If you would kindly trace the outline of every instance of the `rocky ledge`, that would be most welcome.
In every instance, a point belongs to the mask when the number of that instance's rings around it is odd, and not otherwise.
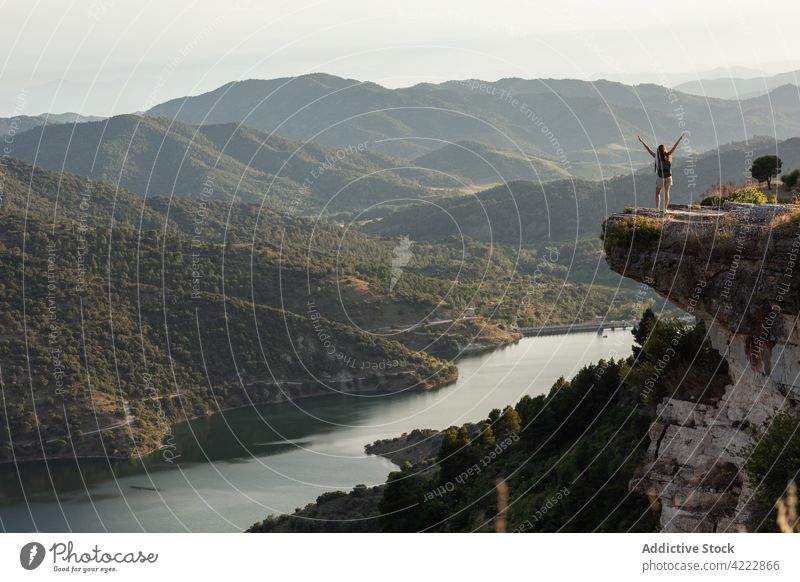
[[[750,441],[752,431],[780,410],[794,410],[800,402],[800,331],[797,326],[800,306],[800,206],[726,204],[720,209],[683,207],[664,213],[637,208],[609,217],[602,228],[608,265],[616,272],[648,286],[689,313],[705,321],[711,343],[727,361],[730,380],[723,393],[690,400],[666,398],[659,402],[651,429],[647,463],[630,487],[649,496],[661,504],[660,520],[663,531],[735,531],[744,529],[754,505],[744,470],[742,450]]]

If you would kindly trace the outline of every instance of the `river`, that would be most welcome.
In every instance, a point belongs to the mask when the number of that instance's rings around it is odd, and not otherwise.
[[[384,458],[364,454],[363,446],[378,439],[393,437],[416,428],[441,428],[481,420],[493,409],[516,403],[524,394],[545,394],[560,375],[569,378],[583,366],[603,358],[628,356],[633,341],[629,330],[608,331],[606,337],[588,333],[522,339],[518,344],[458,361],[459,381],[436,391],[385,396],[334,396],[232,411],[177,426],[174,430],[179,457],[173,465],[163,462],[158,455],[143,461],[71,461],[2,466],[0,470],[0,531],[241,531],[272,513],[283,513],[304,505],[326,491],[382,483],[395,466]]]

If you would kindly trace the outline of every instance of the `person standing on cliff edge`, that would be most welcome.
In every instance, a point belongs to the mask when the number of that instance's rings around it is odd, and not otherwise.
[[[679,145],[685,134],[681,134],[673,146],[669,151],[663,144],[657,146],[655,153],[637,134],[637,138],[649,153],[655,160],[654,168],[656,175],[656,187],[655,191],[656,209],[660,210],[661,189],[664,189],[664,212],[668,211],[670,191],[673,182],[671,171],[672,155]]]

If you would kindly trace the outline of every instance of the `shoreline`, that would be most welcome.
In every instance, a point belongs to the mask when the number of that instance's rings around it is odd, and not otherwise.
[[[177,427],[204,418],[210,418],[230,411],[276,404],[285,404],[300,400],[321,399],[349,394],[354,394],[366,396],[380,394],[384,391],[377,389],[369,389],[346,392],[342,391],[331,391],[324,386],[320,385],[321,389],[317,391],[312,390],[292,397],[275,400],[266,400],[259,402],[252,402],[223,408],[207,413],[184,418],[168,424],[170,432]],[[87,455],[83,454],[45,457],[39,456],[14,457],[0,461],[0,467],[28,464],[77,461],[100,461],[104,460],[119,461],[142,461],[157,454],[165,446],[161,445],[141,454],[121,455]],[[407,392],[424,392],[442,389],[457,382],[459,375],[457,362],[451,362],[455,369],[455,374],[443,381],[439,385],[427,386],[421,384]],[[376,378],[389,378],[397,374],[387,374]],[[497,345],[489,351],[503,347],[509,343]],[[479,354],[474,352],[462,357],[468,357]],[[403,391],[396,391],[397,395]]]
[[[290,402],[348,394],[354,394],[366,396],[380,394],[382,390],[331,391],[323,386],[319,391],[312,390],[292,397],[275,400],[267,400],[225,407],[216,411],[183,418],[169,424],[169,432],[179,426],[204,418],[209,418],[229,411]],[[143,461],[158,454],[165,446],[155,447],[141,454],[121,455],[69,455],[44,457],[40,456],[20,457],[0,460],[0,467],[6,467],[10,465],[45,463],[55,463],[73,461]],[[521,334],[515,334],[511,339],[491,345],[471,343],[463,348],[460,355],[449,362],[455,369],[455,374],[438,385],[428,387],[420,385],[409,392],[427,392],[433,390],[439,390],[457,382],[459,378],[458,363],[461,359],[481,356],[517,344],[525,337]],[[376,378],[389,378],[393,375],[387,374]],[[396,391],[397,395],[404,391]]]
[[[138,455],[74,455],[62,456],[13,458],[5,460],[0,460],[0,467],[5,467],[10,465],[76,461],[99,461],[106,460],[122,462],[127,461],[133,462],[145,460],[149,457],[156,455],[163,445]],[[170,429],[204,418],[208,418],[234,410],[276,404],[288,403],[299,400],[320,399],[345,394],[345,392],[318,391],[310,393],[300,394],[294,397],[280,400],[269,400],[226,407],[210,413],[197,415],[183,418],[170,424]],[[450,362],[456,367],[456,373],[454,377],[434,387],[416,387],[412,392],[425,392],[444,388],[458,381],[459,375],[458,362],[465,358],[478,357],[509,347],[516,345],[526,337],[520,334],[519,337],[492,345],[470,344],[464,348],[459,356]],[[380,394],[381,390],[366,390],[355,392],[349,394],[367,395]],[[366,448],[374,443],[365,443]],[[586,331],[577,333],[595,333]],[[380,376],[384,378],[389,376]]]
[[[169,424],[170,432],[176,427],[204,418],[210,418],[230,411],[276,404],[285,404],[300,400],[319,399],[347,394],[355,394],[367,396],[380,394],[381,390],[365,390],[356,392],[329,392],[309,393],[301,394],[295,397],[278,400],[266,400],[262,402],[255,402],[222,408],[213,412],[187,417]],[[139,455],[70,455],[61,456],[13,458],[6,460],[0,460],[0,467],[11,465],[74,461],[100,461],[104,460],[123,461],[139,461],[155,455],[163,448],[163,444]],[[418,387],[410,392],[423,392],[441,389],[458,381],[458,371],[456,365],[456,373],[454,378],[450,379],[435,387]]]

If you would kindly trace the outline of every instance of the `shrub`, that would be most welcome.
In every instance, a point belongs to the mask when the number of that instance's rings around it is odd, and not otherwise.
[[[792,171],[782,175],[781,180],[783,183],[785,189],[789,191],[794,190],[796,186],[800,185],[800,169],[794,169]]]
[[[731,202],[743,203],[762,204],[768,203],[769,200],[766,195],[756,188],[752,187],[746,187],[730,193],[728,200]]]
[[[753,432],[750,445],[742,452],[746,458],[745,467],[749,483],[756,493],[756,497],[761,506],[762,515],[768,516],[774,512],[774,502],[782,496],[791,480],[795,479],[800,469],[800,433],[797,429],[798,418],[788,413],[784,412],[778,414],[765,423],[761,429]],[[761,525],[774,523],[774,519],[768,519]]]
[[[707,207],[713,207],[717,208],[721,207],[723,200],[722,196],[716,195],[710,195],[705,198],[700,202],[700,206]]]
[[[736,187],[731,183],[726,183],[717,188],[710,188],[707,192],[707,196],[701,200],[700,205],[702,206],[719,208],[726,201],[742,203],[762,204],[769,203],[777,203],[777,198],[774,194],[767,196],[755,187]]]

